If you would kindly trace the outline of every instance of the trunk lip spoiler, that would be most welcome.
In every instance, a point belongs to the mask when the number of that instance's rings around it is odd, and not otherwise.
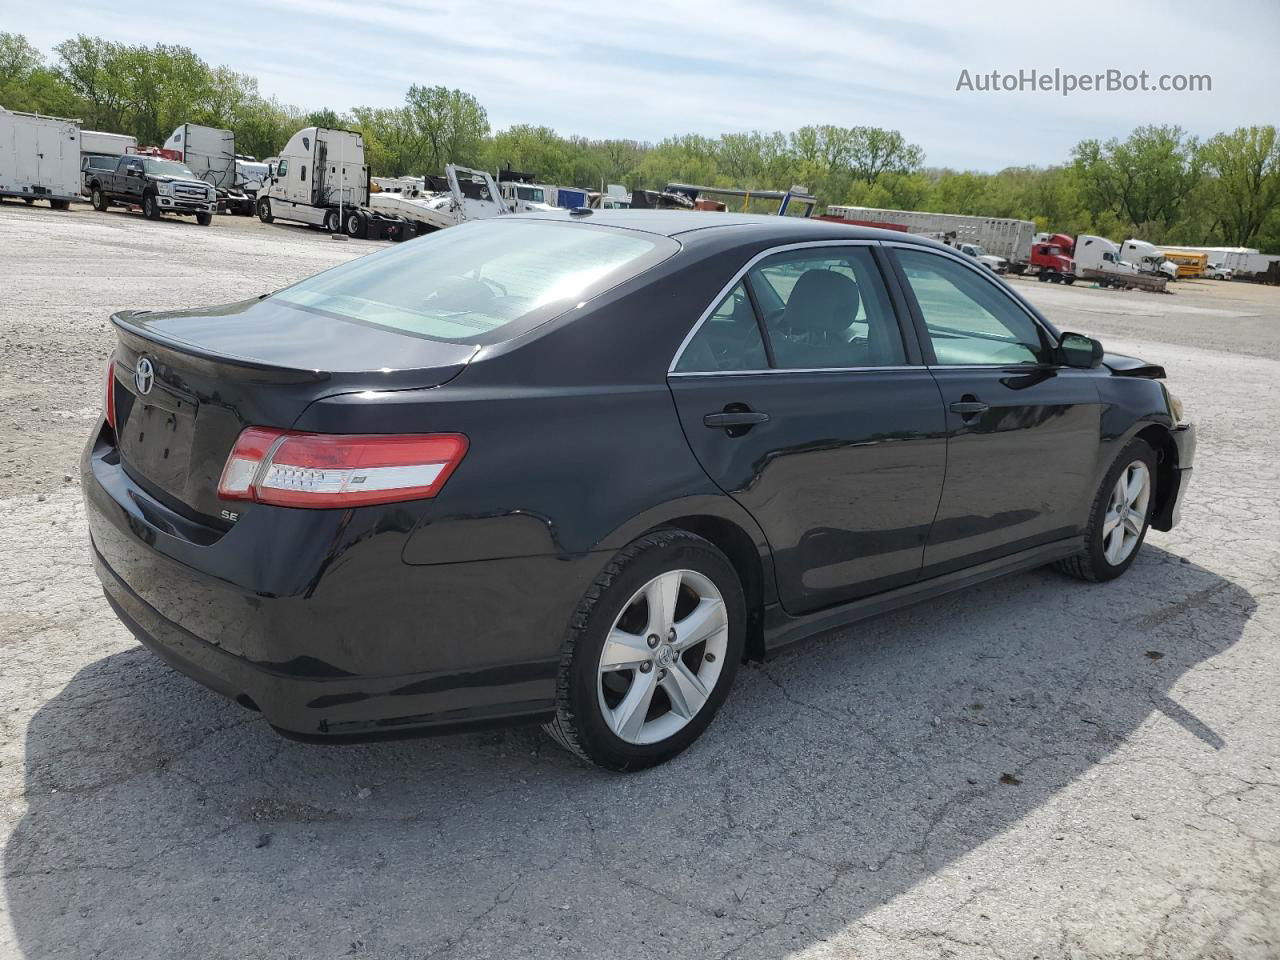
[[[208,365],[210,372],[230,367],[257,374],[259,379],[293,383],[318,383],[337,378],[357,378],[363,375],[381,380],[380,389],[412,389],[423,371],[431,369],[448,372],[446,376],[436,378],[432,386],[442,385],[453,379],[469,365],[481,348],[476,344],[462,361],[431,368],[407,368],[361,371],[330,371],[313,368],[282,365],[215,350],[151,328],[146,328],[130,322],[131,318],[151,315],[153,310],[124,310],[111,314],[109,319],[120,335],[121,342],[136,353],[171,353],[181,355],[183,361]]]

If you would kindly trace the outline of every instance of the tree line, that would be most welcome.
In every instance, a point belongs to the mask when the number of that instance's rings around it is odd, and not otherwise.
[[[400,105],[306,111],[261,93],[254,77],[204,62],[192,49],[174,45],[128,45],[81,34],[56,45],[49,57],[16,33],[0,33],[0,107],[81,119],[84,128],[132,134],[143,144],[161,144],[181,122],[233,129],[238,151],[264,158],[276,154],[295,130],[311,125],[357,129],[364,135],[368,163],[376,176],[438,174],[446,163],[534,172],[542,181],[597,188],[608,182],[655,189],[674,181],[767,190],[803,184],[822,202],[1027,219],[1050,231],[1144,238],[1153,242],[1240,245],[1280,251],[1280,143],[1275,126],[1243,127],[1202,140],[1173,125],[1140,126],[1123,139],[1080,141],[1060,165],[1012,166],[993,174],[928,167],[923,150],[897,131],[865,126],[811,125],[793,131],[674,135],[658,142],[566,136],[548,127],[524,124],[493,131],[484,108],[472,94],[442,86],[411,85]]]

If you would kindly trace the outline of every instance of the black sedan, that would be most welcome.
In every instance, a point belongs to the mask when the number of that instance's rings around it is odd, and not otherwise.
[[[288,737],[335,742],[534,720],[575,753],[611,769],[638,769],[670,758],[702,734],[728,693],[739,663],[799,638],[986,579],[1050,563],[1081,580],[1111,580],[1133,563],[1149,526],[1172,528],[1191,468],[1195,434],[1154,365],[1105,353],[1095,340],[1058,330],[990,271],[928,239],[816,221],[700,213],[581,211],[560,216],[509,216],[450,229],[343,265],[268,296],[211,309],[118,313],[103,416],[81,462],[94,561],[110,604],[139,639],[177,669],[255,711]]]

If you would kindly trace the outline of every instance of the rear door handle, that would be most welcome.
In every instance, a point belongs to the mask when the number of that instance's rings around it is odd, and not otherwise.
[[[951,403],[949,408],[953,412],[959,414],[964,417],[969,417],[984,413],[989,410],[989,405],[983,402],[975,400],[963,400]]]
[[[747,410],[745,411],[731,411],[706,414],[703,419],[704,425],[709,428],[718,429],[737,427],[747,427],[766,422],[770,419],[768,413]]]

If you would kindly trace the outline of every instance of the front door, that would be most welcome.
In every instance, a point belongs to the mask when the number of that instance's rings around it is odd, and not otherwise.
[[[945,488],[925,554],[925,576],[933,576],[1077,534],[1085,522],[1097,465],[1101,412],[1096,372],[1056,365],[1049,333],[996,279],[952,255],[904,245],[893,250],[916,322],[925,358],[940,387],[947,418],[948,450]]]
[[[704,320],[682,350],[669,379],[687,439],[709,477],[750,512],[766,534],[773,552],[779,597],[788,613],[799,614],[911,582],[918,578],[926,537],[937,507],[945,469],[944,417],[936,383],[923,365],[908,362],[901,331],[871,244],[858,243],[802,248],[776,253],[756,263]]]

